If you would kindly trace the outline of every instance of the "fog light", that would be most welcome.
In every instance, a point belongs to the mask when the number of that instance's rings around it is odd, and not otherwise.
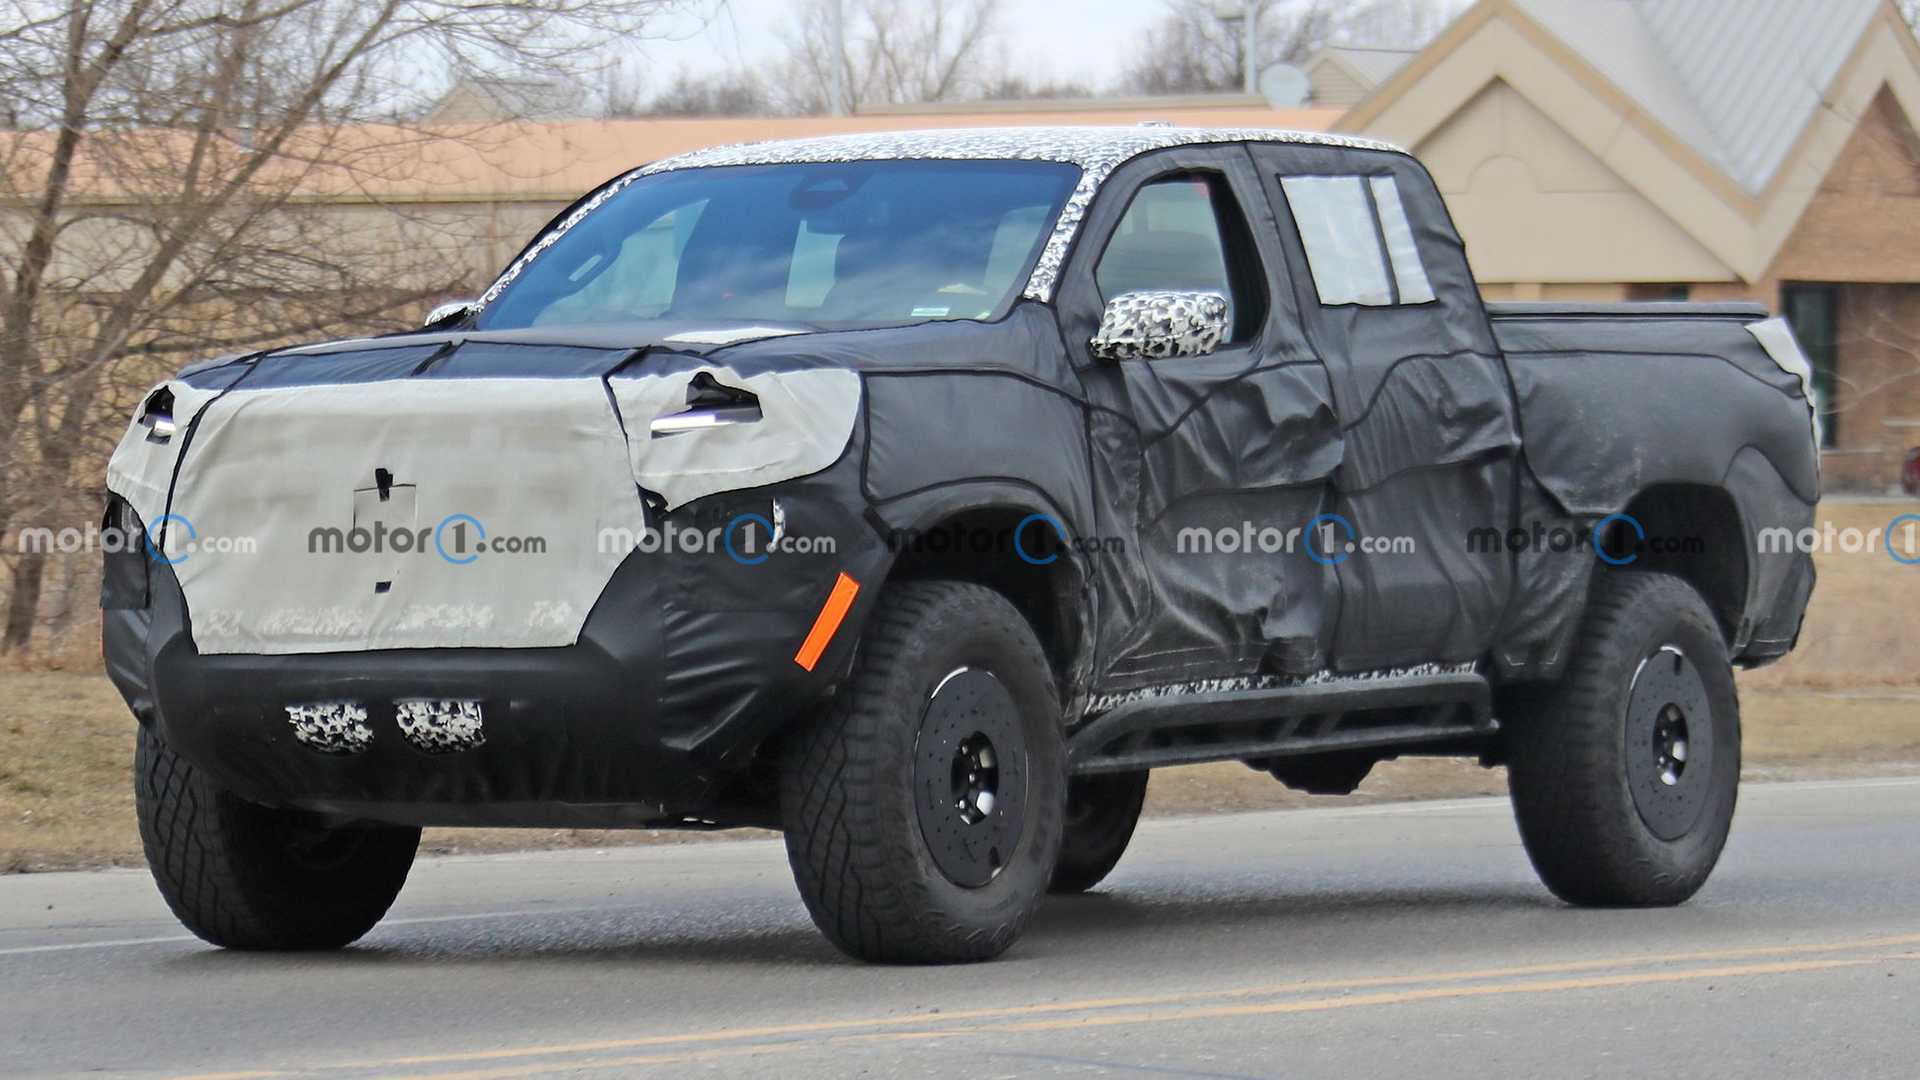
[[[445,754],[474,749],[485,744],[481,701],[466,699],[408,699],[395,702],[396,718],[402,734],[416,748],[428,754]]]
[[[287,704],[285,708],[295,738],[305,746],[322,753],[337,755],[350,755],[364,752],[372,741],[373,733],[366,723],[368,712],[362,703],[350,701]]]

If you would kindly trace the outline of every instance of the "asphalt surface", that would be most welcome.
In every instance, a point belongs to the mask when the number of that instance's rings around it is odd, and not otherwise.
[[[1050,901],[1024,939],[1000,962],[959,968],[874,968],[845,960],[816,935],[793,890],[780,846],[763,841],[423,860],[387,923],[351,951],[323,956],[229,955],[182,936],[142,872],[0,877],[0,1074],[70,1074],[508,1077],[537,1074],[827,1077],[888,1076],[1403,1077],[1915,1077],[1920,1063],[1920,779],[1748,786],[1721,869],[1691,905],[1663,911],[1578,911],[1556,903],[1533,879],[1504,801],[1480,800],[1150,821],[1100,894]]]

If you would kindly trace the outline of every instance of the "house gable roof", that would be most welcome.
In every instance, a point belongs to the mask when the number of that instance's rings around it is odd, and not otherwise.
[[[1766,188],[1867,28],[1882,0],[1683,0],[1516,0],[1516,6],[1579,54],[1651,114],[1705,154],[1747,192],[1758,193]]]
[[[1920,46],[1889,0],[1835,0],[1815,5],[1792,0],[1480,0],[1419,55],[1342,118],[1340,127],[1417,147],[1490,82],[1500,79],[1522,94],[1747,281],[1762,276],[1873,99],[1885,87],[1910,116],[1920,116]]]
[[[1371,88],[1387,80],[1419,50],[1409,49],[1375,48],[1350,46],[1327,46],[1308,61],[1305,66],[1310,69],[1322,63],[1337,63],[1358,81]]]

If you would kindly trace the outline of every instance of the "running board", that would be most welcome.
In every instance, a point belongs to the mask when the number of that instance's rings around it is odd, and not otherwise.
[[[1172,695],[1127,701],[1085,724],[1068,738],[1070,772],[1077,775],[1131,771],[1173,765],[1302,755],[1344,750],[1383,748],[1414,749],[1480,739],[1499,730],[1491,714],[1491,686],[1482,674],[1465,672],[1339,679],[1281,687]]]

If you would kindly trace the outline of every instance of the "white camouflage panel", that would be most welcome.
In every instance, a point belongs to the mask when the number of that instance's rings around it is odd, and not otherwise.
[[[1258,675],[1203,680],[1096,695],[1090,699],[1083,715],[1090,718],[1137,701],[1215,693],[1302,687],[1340,687],[1394,679],[1478,673],[1478,661],[1454,663],[1427,663],[1402,667],[1343,673],[1325,669],[1306,676]]]
[[[547,647],[573,644],[607,583],[649,525],[636,485],[660,492],[671,508],[713,493],[781,482],[825,469],[845,452],[859,411],[861,380],[853,370],[815,369],[745,375],[720,365],[690,371],[601,380],[516,378],[412,380],[205,391],[171,380],[179,433],[161,443],[133,421],[111,461],[108,488],[127,499],[153,534],[168,511],[168,481],[178,472],[164,548],[192,616],[192,639],[201,653],[281,654],[436,647]],[[758,398],[759,418],[655,437],[650,422],[687,409],[688,385],[700,371]],[[188,421],[199,418],[191,454],[179,461]]]
[[[728,366],[718,365],[688,371],[609,380],[608,385],[628,426],[628,453],[635,483],[662,496],[669,511],[700,498],[720,492],[769,485],[815,473],[833,465],[849,444],[859,411],[861,379],[855,371],[827,368],[743,375]],[[758,420],[660,435],[649,434],[652,421],[685,411],[690,383],[703,373],[723,386],[754,394],[762,414]]]
[[[284,706],[296,740],[313,750],[330,755],[344,756],[358,754],[367,749],[374,736],[366,722],[369,714],[364,706],[350,702],[329,702]]]
[[[1090,344],[1095,356],[1109,360],[1157,359],[1206,355],[1216,350],[1228,333],[1228,302],[1222,294],[1209,292],[1148,290],[1121,294],[1107,303],[1099,331]]]
[[[397,723],[404,738],[417,749],[429,754],[440,755],[478,748],[486,743],[480,702],[467,700],[408,700],[395,703]]]
[[[431,647],[535,647],[570,645],[626,552],[602,549],[600,531],[645,527],[622,432],[599,380],[490,378],[232,389],[201,406],[191,451],[178,466],[167,549],[191,615],[194,644],[201,653],[277,654]],[[157,446],[135,425],[118,449],[108,487],[130,500],[151,528],[166,505],[165,473],[173,468],[182,436]],[[199,539],[201,550],[177,553],[171,540],[183,531]],[[215,537],[240,543],[215,552],[204,548]],[[392,480],[384,493],[377,485],[382,471]],[[349,532],[366,542],[347,547]]]

